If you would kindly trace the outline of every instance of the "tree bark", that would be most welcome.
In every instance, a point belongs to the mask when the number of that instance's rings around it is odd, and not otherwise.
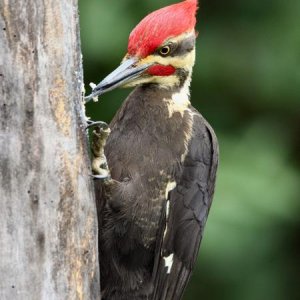
[[[97,220],[93,184],[89,176],[90,172],[81,95],[82,83],[82,72],[77,5],[77,0],[0,0],[0,206],[0,300],[69,299],[100,299],[97,245]]]

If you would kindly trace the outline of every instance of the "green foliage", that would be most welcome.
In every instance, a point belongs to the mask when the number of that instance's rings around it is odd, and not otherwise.
[[[240,0],[202,0],[198,25],[197,62],[194,73],[192,88],[192,102],[215,128],[220,144],[221,159],[215,198],[206,229],[196,270],[184,299],[249,300],[271,299],[275,300],[300,299],[299,283],[300,273],[299,208],[300,126],[300,2],[296,0],[279,1],[259,0],[246,1]],[[127,41],[130,31],[144,15],[153,10],[172,3],[171,0],[140,1],[136,0],[92,0],[86,1],[80,0],[81,30],[86,87],[89,81],[98,82],[117,66],[126,52]],[[109,121],[128,94],[129,90],[119,90],[104,95],[99,102],[88,105],[88,112],[92,119]]]

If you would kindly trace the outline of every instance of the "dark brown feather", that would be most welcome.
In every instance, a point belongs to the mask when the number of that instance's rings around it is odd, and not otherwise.
[[[159,89],[155,84],[137,87],[128,98],[111,123],[111,134],[107,141],[105,152],[113,180],[102,187],[101,201],[106,203],[104,211],[100,217],[102,224],[99,244],[101,260],[101,286],[104,299],[110,300],[149,299],[162,300],[166,299],[175,300],[181,298],[197,256],[199,246],[212,198],[218,157],[217,141],[211,128],[199,113],[192,108],[192,114],[187,111],[183,114],[175,112],[171,117],[166,102],[162,99],[169,99],[175,91]],[[170,213],[167,219],[168,230],[165,238],[166,213],[165,209],[166,203],[165,192],[168,181],[176,180],[177,187],[169,193]],[[174,261],[170,274],[167,273],[163,257],[174,252]],[[181,156],[186,153],[185,140],[192,124],[192,134],[184,163]]]
[[[153,300],[179,300],[182,296],[194,266],[200,246],[204,228],[211,204],[214,190],[218,160],[218,145],[216,137],[211,127],[197,111],[194,110],[193,134],[189,146],[189,150],[183,164],[182,172],[176,176],[178,185],[169,195],[170,207],[169,217],[166,221],[167,227],[167,232],[164,239],[159,241],[156,253],[157,266],[154,270],[154,287]],[[170,274],[167,273],[163,256],[168,256],[173,253],[174,255],[174,260]],[[160,238],[165,230],[165,226],[160,228]]]

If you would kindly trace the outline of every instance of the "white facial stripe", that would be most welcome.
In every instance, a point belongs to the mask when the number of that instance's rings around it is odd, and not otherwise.
[[[171,99],[162,99],[166,102],[170,119],[174,114],[179,112],[182,118],[187,112],[188,116],[187,123],[188,127],[185,132],[185,137],[184,141],[185,147],[185,152],[182,156],[181,161],[185,161],[184,160],[188,151],[188,145],[192,135],[193,121],[193,114],[190,108],[189,109],[190,103],[189,98],[190,94],[189,85],[190,87],[191,77],[188,77],[184,85],[180,90],[179,92],[172,95]]]
[[[190,95],[190,91],[189,86],[190,88],[191,77],[188,77],[184,85],[180,90],[178,93],[174,93],[171,98],[172,99],[164,99],[164,100],[167,104],[170,119],[172,117],[174,113],[179,112],[183,118],[184,113],[189,109],[190,101],[189,102]]]
[[[159,83],[162,87],[166,87],[166,88],[178,85],[179,83],[179,78],[176,76],[174,75],[170,75],[172,76],[155,76],[153,77],[151,82]]]
[[[188,106],[190,103],[189,99],[190,97],[190,90],[191,76],[189,76],[186,80],[183,86],[178,93],[176,93],[172,95],[172,99],[176,104]]]
[[[175,86],[179,84],[179,80],[177,76],[173,75],[169,76],[151,76],[137,79],[123,86],[124,87],[133,87],[141,84],[150,83],[156,83],[161,85],[161,87],[163,87],[167,88]]]
[[[190,69],[194,66],[195,60],[195,48],[194,50],[188,53],[184,56],[176,57],[177,56],[171,57],[172,56],[167,57],[163,57],[156,55],[151,55],[142,60],[141,60],[139,64],[144,64],[153,63],[168,66],[166,65],[170,65],[176,68],[179,68]]]
[[[171,65],[176,68],[185,69],[191,74],[193,66],[195,62],[195,49],[185,56],[179,58],[175,57],[170,57],[150,56],[140,62],[141,64],[148,63],[154,59],[156,63],[163,65]],[[170,88],[179,85],[179,80],[178,76],[174,75],[168,76],[152,76],[142,77],[137,79],[123,86],[125,87],[133,87],[141,84],[150,83],[156,83],[161,85],[161,87]],[[190,83],[190,79],[187,80],[189,88]]]

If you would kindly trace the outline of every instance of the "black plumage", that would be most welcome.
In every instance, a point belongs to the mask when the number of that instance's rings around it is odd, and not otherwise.
[[[167,7],[150,14],[134,29],[129,38],[128,52],[120,66],[93,88],[92,94],[86,97],[87,100],[119,87],[136,87],[126,100],[110,124],[111,134],[108,136],[104,150],[111,177],[104,181],[95,181],[100,230],[99,241],[101,276],[101,291],[103,300],[179,300],[182,296],[195,263],[213,196],[218,160],[218,144],[213,130],[202,116],[189,103],[189,88],[192,70],[195,60],[195,48],[196,34],[195,29],[197,4],[197,0],[187,0]],[[93,169],[100,179],[106,176],[103,146],[109,130],[97,129],[93,136]]]
[[[101,183],[101,189],[97,189],[98,207],[104,207],[99,213],[101,225],[99,242],[101,274],[101,287],[103,299],[110,300],[148,299],[157,300],[171,300],[181,299],[185,287],[191,274],[197,255],[205,224],[213,196],[218,158],[218,144],[213,130],[204,118],[191,106],[171,110],[172,101],[168,101],[181,87],[174,89],[163,89],[157,84],[146,84],[137,87],[124,103],[110,125],[111,133],[107,140],[105,152],[112,179]]]

